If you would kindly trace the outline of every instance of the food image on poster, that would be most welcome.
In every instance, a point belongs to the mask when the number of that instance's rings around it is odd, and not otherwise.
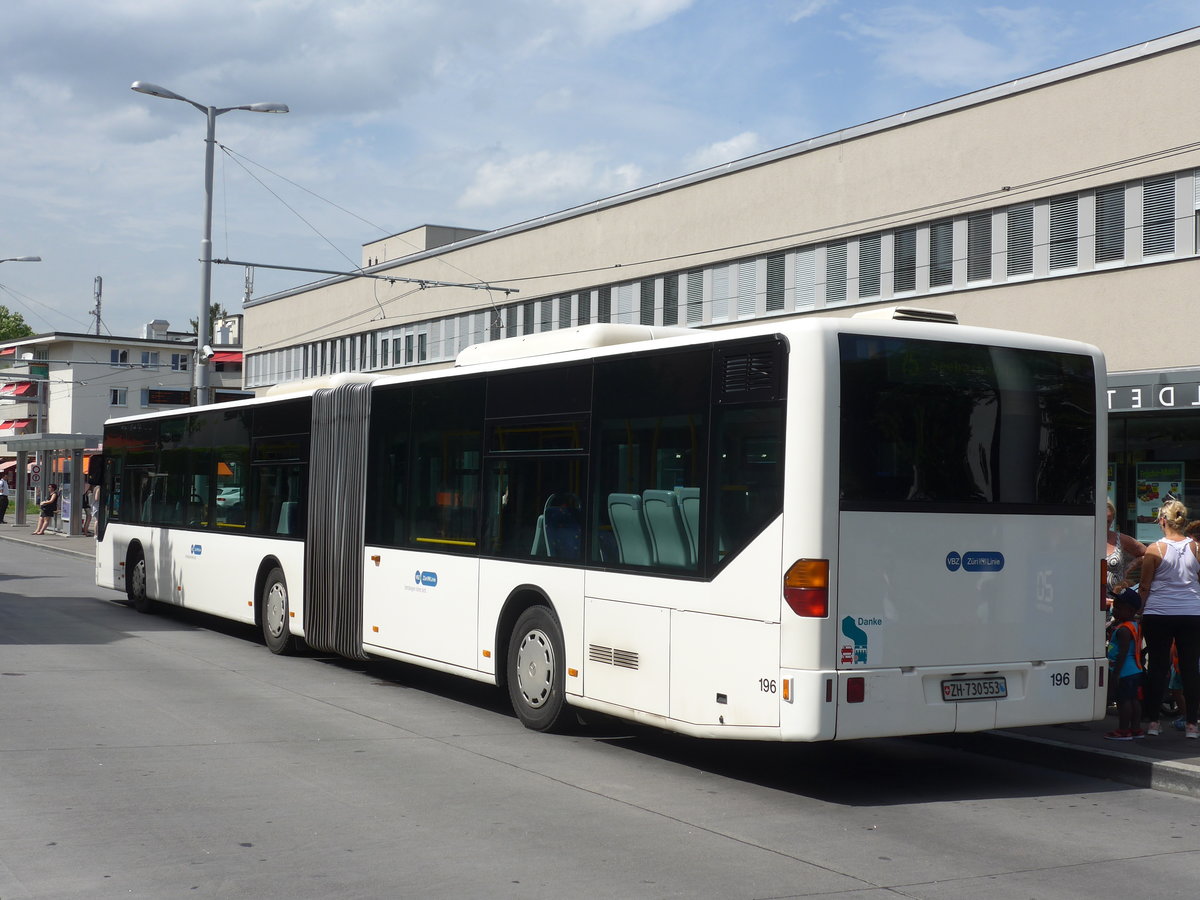
[[[1158,540],[1162,536],[1157,524],[1159,512],[1162,504],[1172,499],[1183,501],[1184,462],[1150,462],[1136,464],[1136,532],[1134,536],[1140,541],[1147,543]]]

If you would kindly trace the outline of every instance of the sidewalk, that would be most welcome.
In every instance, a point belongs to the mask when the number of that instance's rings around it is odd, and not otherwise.
[[[1200,740],[1189,740],[1173,728],[1169,716],[1162,719],[1163,732],[1160,736],[1125,742],[1106,740],[1103,735],[1118,725],[1113,711],[1102,721],[1009,729],[973,734],[932,736],[929,740],[970,752],[1009,759],[1137,786],[1200,798]]]
[[[1162,735],[1129,742],[1115,742],[1104,739],[1103,735],[1117,726],[1113,713],[1103,721],[1049,726],[1036,726],[961,735],[938,735],[918,738],[976,754],[994,756],[1067,771],[1141,787],[1196,797],[1200,797],[1200,740],[1187,740],[1164,718]],[[12,542],[89,559],[95,559],[95,537],[61,535],[51,531],[39,536],[32,535],[33,525],[20,526],[0,524],[0,541]]]
[[[69,536],[65,532],[59,533],[48,529],[42,536],[32,534],[36,521],[36,517],[33,523],[28,523],[22,527],[9,522],[0,525],[0,540],[35,546],[55,552],[69,554],[91,559],[95,558],[95,538],[81,535]]]

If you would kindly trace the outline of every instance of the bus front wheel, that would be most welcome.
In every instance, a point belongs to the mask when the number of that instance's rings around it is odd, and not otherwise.
[[[564,686],[564,656],[562,632],[556,618],[546,606],[532,606],[520,615],[510,637],[507,658],[507,686],[512,705],[519,719],[527,728],[544,732],[558,730],[563,726],[567,711]]]
[[[289,608],[286,581],[282,569],[276,567],[270,571],[264,583],[261,599],[261,616],[263,636],[268,649],[275,654],[287,654],[291,651],[292,642],[289,625]]]
[[[141,613],[146,613],[150,612],[152,604],[147,591],[147,568],[144,554],[140,547],[136,546],[131,549],[126,562],[126,588],[127,598],[135,610]]]

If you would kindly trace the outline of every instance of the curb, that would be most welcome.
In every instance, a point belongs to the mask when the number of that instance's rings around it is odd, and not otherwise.
[[[1089,747],[1008,731],[992,731],[974,735],[954,735],[930,739],[976,754],[1003,758],[1140,787],[1193,797],[1200,797],[1200,770],[1196,766],[1168,760],[1159,760],[1115,750]]]
[[[50,541],[35,541],[0,532],[0,540],[32,548],[42,549],[54,553],[72,556],[79,558],[95,560],[95,550],[93,545],[89,550],[83,551],[70,547],[56,545]]]

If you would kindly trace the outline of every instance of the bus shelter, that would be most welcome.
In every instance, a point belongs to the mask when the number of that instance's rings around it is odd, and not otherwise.
[[[27,524],[26,508],[30,490],[38,500],[45,496],[47,485],[56,479],[55,471],[62,471],[64,475],[59,486],[62,499],[60,507],[69,535],[82,534],[82,496],[86,479],[84,467],[84,452],[101,447],[102,435],[39,433],[4,437],[3,442],[16,457],[16,481],[13,492],[15,499],[15,525],[20,526]],[[38,471],[31,471],[30,453],[36,454]]]

